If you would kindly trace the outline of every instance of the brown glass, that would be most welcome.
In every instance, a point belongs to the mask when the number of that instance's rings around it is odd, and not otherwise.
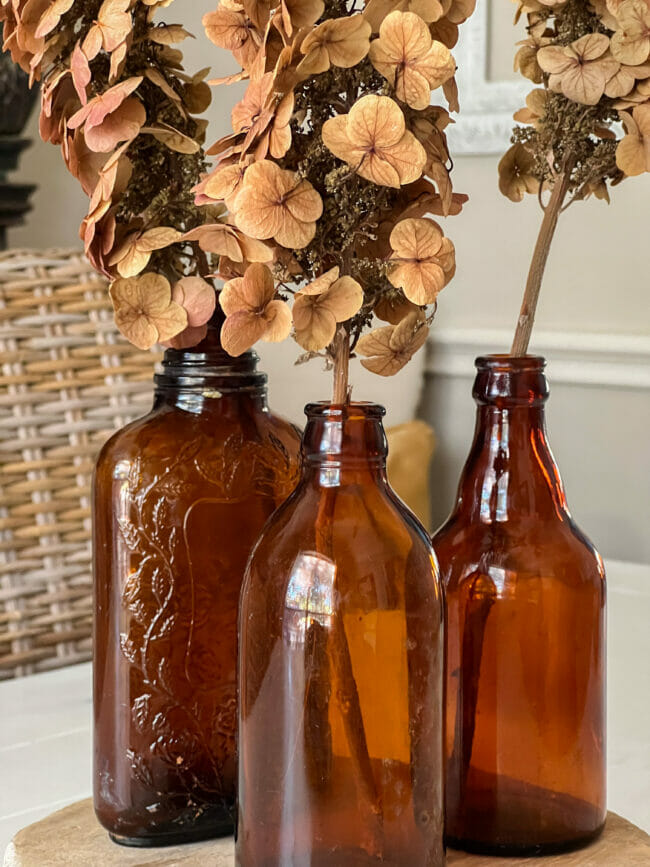
[[[478,407],[474,441],[460,481],[457,503],[451,516],[433,538],[445,588],[447,605],[446,832],[449,845],[477,852],[512,854],[548,853],[576,847],[596,837],[603,827],[605,814],[605,574],[601,558],[570,517],[559,473],[547,441],[543,409],[548,393],[542,357],[479,357],[473,394]]]
[[[95,643],[94,676],[95,750],[94,788],[96,816],[116,841],[131,845],[164,845],[233,832],[236,777],[236,630],[239,595],[246,561],[263,524],[297,483],[299,436],[295,428],[267,411],[265,392],[266,377],[257,371],[252,353],[233,361],[219,347],[216,328],[195,350],[165,352],[164,372],[158,376],[152,413],[119,431],[104,447],[97,464],[94,489]]]
[[[444,863],[442,832],[443,615],[441,585],[429,540],[419,522],[391,490],[386,479],[386,441],[381,420],[383,408],[357,403],[343,407],[319,404],[307,407],[308,424],[302,441],[303,473],[297,489],[266,526],[250,560],[243,589],[240,618],[240,729],[239,818],[236,860],[241,867],[358,867],[378,864],[435,867]]]

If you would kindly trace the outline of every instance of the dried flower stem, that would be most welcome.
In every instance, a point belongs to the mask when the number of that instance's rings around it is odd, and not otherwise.
[[[338,330],[332,345],[332,351],[334,363],[333,403],[336,405],[343,405],[349,403],[349,369],[350,347],[350,337],[346,329],[341,327]]]
[[[515,357],[526,355],[531,337],[542,281],[551,245],[557,225],[558,219],[568,191],[571,179],[571,160],[566,160],[564,168],[556,178],[550,199],[544,211],[544,215],[535,247],[529,271],[521,309],[510,354]]]
[[[364,832],[368,835],[364,845],[371,856],[382,857],[382,816],[381,802],[373,775],[358,690],[354,675],[344,623],[344,613],[340,608],[332,618],[329,633],[329,649],[332,668],[340,686],[335,693],[361,798],[360,808],[365,817]],[[315,726],[316,722],[324,723],[328,716],[329,694],[325,694],[323,688],[327,687],[327,678],[315,677],[316,672],[312,669],[309,680],[316,687],[308,691],[307,699],[311,704],[305,711],[306,720],[312,723],[308,728],[317,757],[316,764],[322,770],[328,768],[331,762],[331,732],[328,724]],[[322,494],[315,526],[316,550],[334,562],[333,537],[333,527],[337,495],[337,488],[325,488]],[[347,372],[349,339],[346,333],[340,341],[342,348],[337,358],[344,359],[343,367]],[[320,659],[314,658],[314,665],[323,664],[324,656],[321,646]],[[345,386],[347,395],[347,376]]]

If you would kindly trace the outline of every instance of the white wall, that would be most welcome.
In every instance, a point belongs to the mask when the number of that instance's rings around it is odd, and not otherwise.
[[[626,338],[650,339],[650,175],[628,180],[612,191],[612,205],[594,200],[572,206],[562,218],[548,266],[536,327],[541,332],[566,334],[569,343],[582,334],[608,334],[613,351]],[[649,521],[647,430],[650,426],[650,408],[647,389],[565,383],[553,389],[549,415],[552,441],[578,520],[607,556],[650,561],[646,529]],[[458,275],[441,296],[434,334],[449,342],[458,331],[470,329],[485,346],[485,335],[497,328],[500,342],[493,351],[503,351],[515,324],[528,265],[541,215],[533,197],[515,205],[501,196],[497,188],[497,156],[457,158],[454,173],[455,189],[469,193],[472,199],[461,216],[446,220],[445,230],[457,245]],[[23,157],[20,178],[40,184],[29,224],[10,233],[12,245],[74,245],[84,203],[75,181],[67,176],[56,148],[38,142]],[[422,413],[437,427],[441,443],[434,469],[438,518],[444,516],[451,504],[456,478],[472,432],[471,367],[464,377],[430,372],[426,385]],[[265,352],[265,361],[273,375],[273,403],[297,419],[305,396],[326,397],[329,383],[313,364],[290,371],[286,363],[297,354],[292,344]],[[201,34],[200,17],[216,5],[214,0],[178,0],[166,11],[168,20],[181,20],[200,38],[184,45],[188,70],[210,65],[216,77],[234,69],[230,57],[212,46]],[[413,413],[419,369],[408,370],[393,382],[359,378],[355,369],[356,397],[383,398],[395,422]],[[218,90],[210,112],[212,140],[229,129],[229,111],[242,89],[238,85]],[[518,35],[500,15],[496,35],[498,55],[493,68],[505,76]]]

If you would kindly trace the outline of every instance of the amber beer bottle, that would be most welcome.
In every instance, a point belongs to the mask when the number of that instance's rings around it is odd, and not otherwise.
[[[266,405],[265,376],[256,370],[256,359],[252,352],[233,360],[220,347],[217,327],[211,327],[204,342],[189,351],[166,351],[151,413],[116,433],[104,447],[97,463],[94,490],[95,650],[94,669],[94,798],[97,817],[117,842],[133,845],[164,845],[228,833],[233,831],[236,775],[236,659],[238,602],[246,561],[264,523],[297,482],[299,435],[291,425],[271,414]]]
[[[449,845],[477,852],[511,854],[547,853],[577,847],[599,835],[605,820],[605,578],[601,558],[571,518],[557,466],[548,445],[543,409],[548,393],[542,357],[479,357],[473,394],[478,407],[474,441],[460,481],[456,507],[433,541],[445,587],[447,602],[446,830]]]
[[[360,867],[381,864],[403,867],[440,867],[444,864],[442,778],[442,702],[443,630],[442,593],[432,549],[423,528],[390,488],[386,478],[386,446],[380,406],[353,403],[343,406],[318,404],[307,407],[308,422],[302,443],[303,471],[298,488],[267,524],[251,558],[242,594],[240,629],[240,729],[239,820],[236,856],[239,867]]]

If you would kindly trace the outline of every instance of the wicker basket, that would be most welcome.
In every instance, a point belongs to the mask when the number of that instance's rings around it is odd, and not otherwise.
[[[0,256],[0,679],[46,670],[90,659],[91,651],[91,560],[90,481],[96,453],[112,431],[147,411],[151,405],[151,377],[157,356],[134,349],[117,333],[105,284],[76,250],[15,250]]]

